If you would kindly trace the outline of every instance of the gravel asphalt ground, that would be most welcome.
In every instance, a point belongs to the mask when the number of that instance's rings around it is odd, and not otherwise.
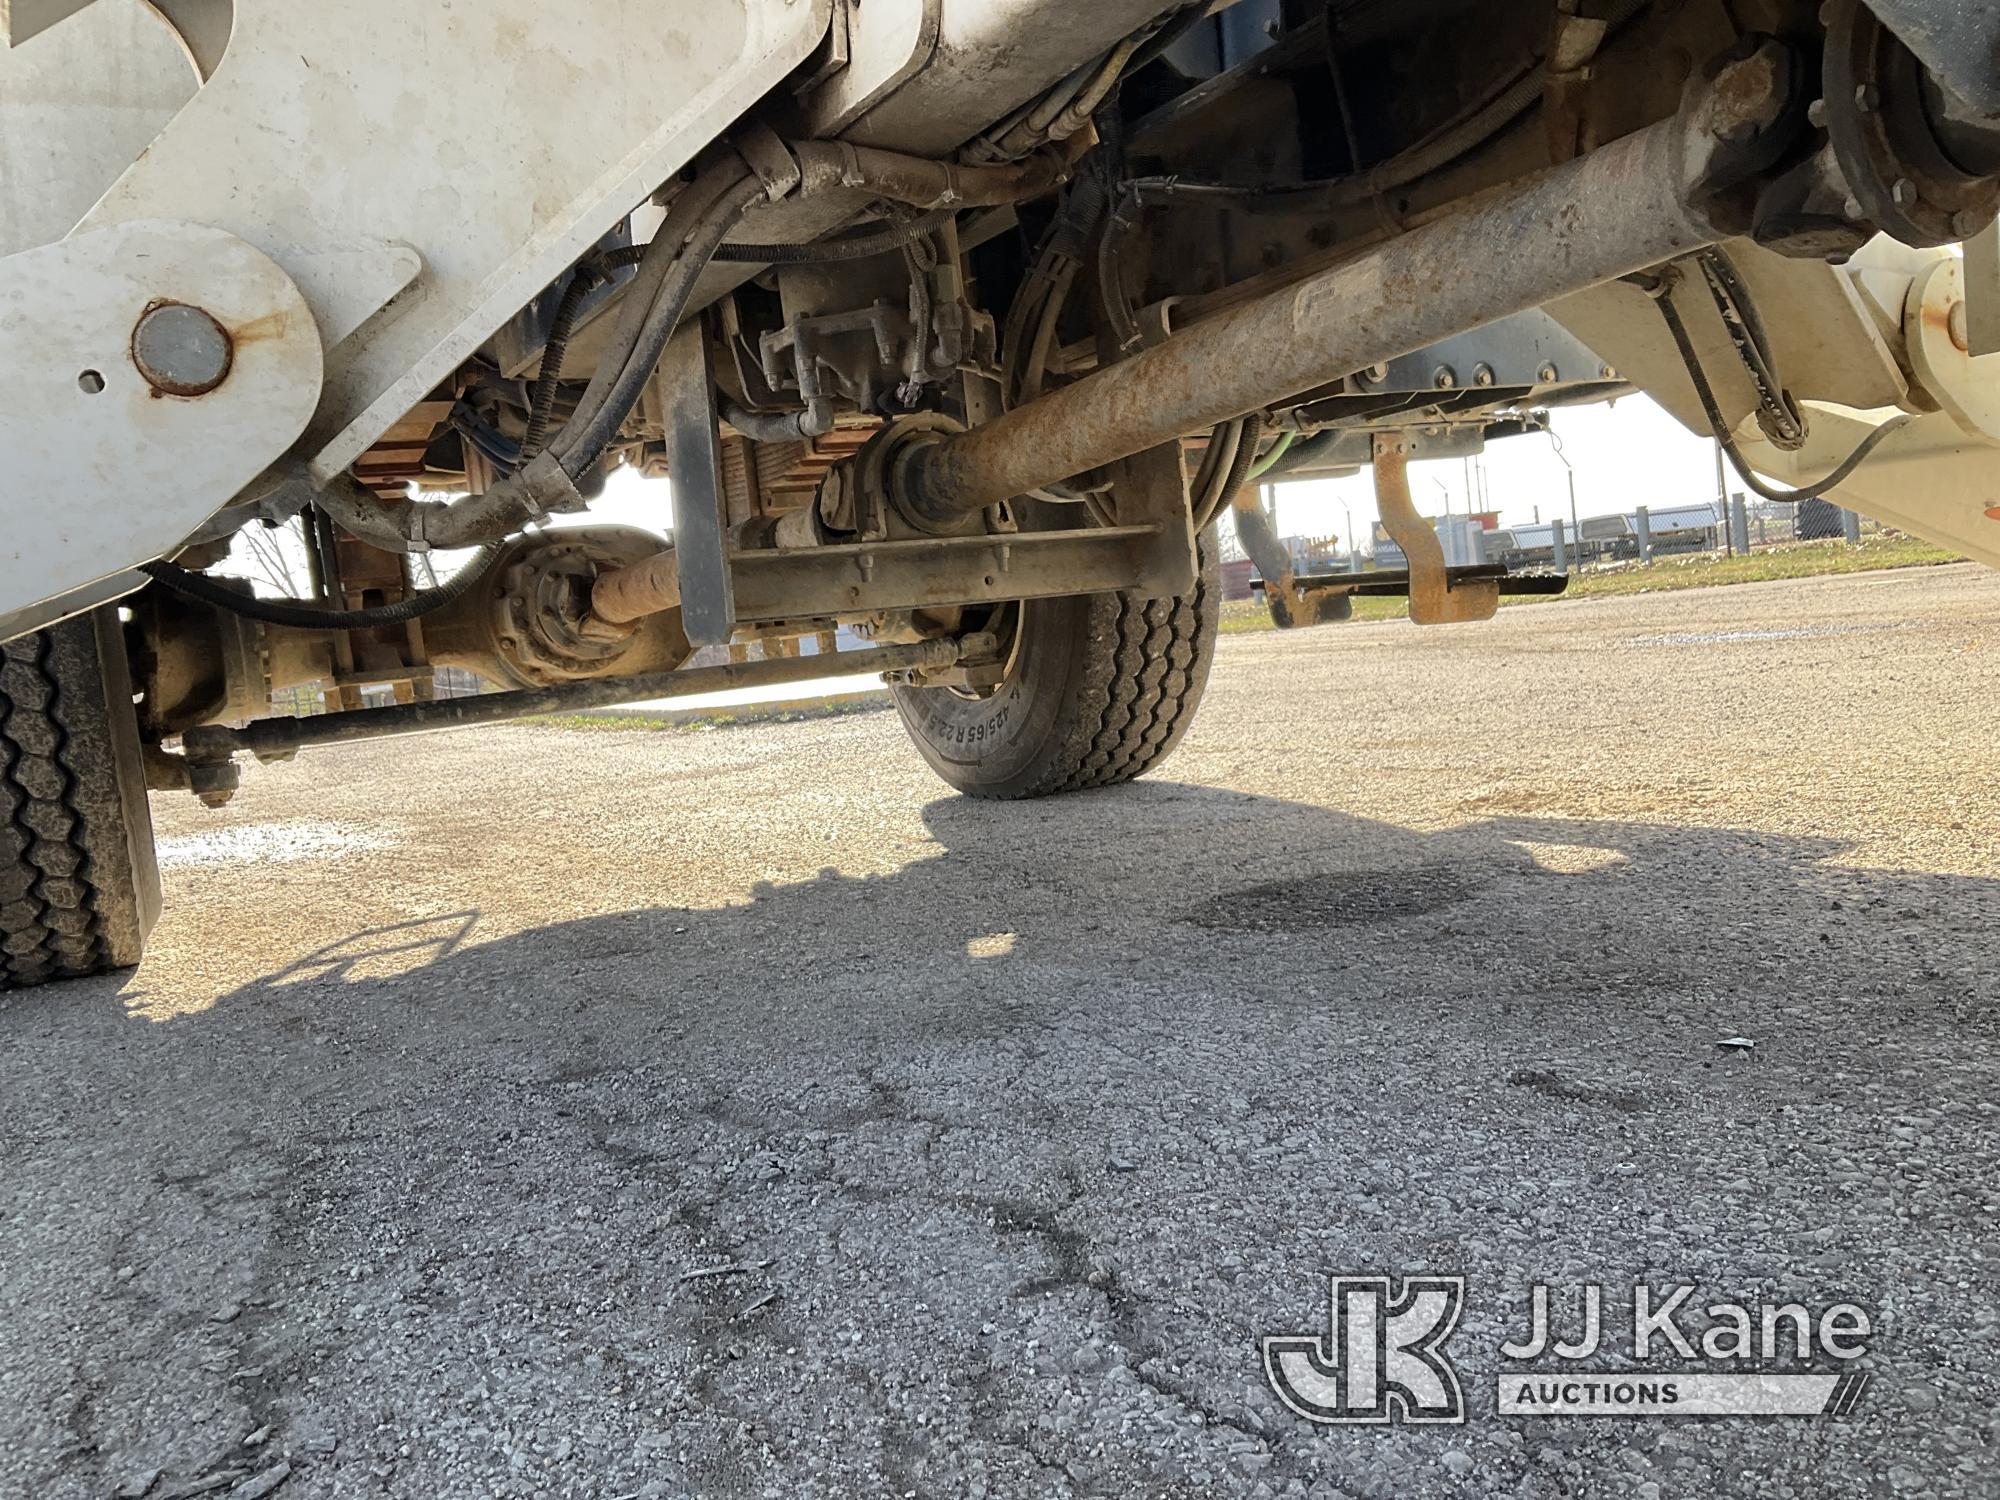
[[[1419,632],[1401,622],[1226,640],[1196,729],[1159,773],[1122,790],[1024,806],[968,803],[928,778],[889,712],[707,732],[517,727],[329,750],[251,772],[226,811],[155,799],[169,907],[139,972],[0,1000],[0,1495],[25,1497],[980,1496],[1990,1496],[2000,1493],[2000,1013],[2000,575],[1965,567],[1510,609],[1494,624]],[[1842,1418],[1497,1416],[1496,1379],[1538,1281],[1570,1329],[1581,1283],[1606,1287],[1604,1371],[1629,1370],[1630,1287],[1698,1283],[1697,1301],[1859,1303],[1871,1317],[1860,1404]],[[1464,1276],[1465,1312],[1448,1345],[1470,1408],[1464,1425],[1315,1425],[1285,1410],[1264,1383],[1259,1338],[1325,1329],[1329,1273]]]

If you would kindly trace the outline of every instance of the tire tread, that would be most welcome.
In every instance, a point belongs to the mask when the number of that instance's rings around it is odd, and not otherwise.
[[[82,814],[77,798],[79,779],[67,758],[68,740],[63,727],[64,698],[52,664],[54,635],[44,631],[0,645],[0,873],[9,902],[0,908],[0,987],[19,987],[92,972],[101,966],[102,946],[90,861],[82,845]]]
[[[1097,789],[1126,783],[1149,770],[1173,748],[1193,718],[1205,681],[1215,638],[1210,568],[1198,569],[1192,594],[1167,598],[1150,598],[1123,592],[1096,596],[1091,605],[1092,658],[1101,658],[1107,670],[1086,672],[1077,708],[1076,754],[1054,756],[1043,777],[1020,795],[1030,797]]]
[[[137,964],[159,907],[159,883],[121,626],[115,610],[103,610],[0,644],[0,992]]]

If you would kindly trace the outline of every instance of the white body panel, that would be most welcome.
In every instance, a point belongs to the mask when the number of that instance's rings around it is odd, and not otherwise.
[[[101,581],[170,549],[215,508],[215,496],[233,494],[297,437],[311,416],[319,389],[322,349],[314,319],[291,279],[264,253],[221,231],[201,226],[140,222],[88,234],[0,260],[0,633],[1,639],[41,621],[23,621],[22,609],[40,600],[69,597],[72,609],[102,600]],[[217,388],[196,399],[160,395],[143,379],[130,354],[133,325],[156,300],[203,306],[231,336],[230,372]],[[65,309],[60,320],[45,317],[50,306]]]
[[[85,219],[85,227],[163,216],[216,225],[264,249],[297,279],[330,339],[324,398],[312,425],[314,470],[337,473],[513,314],[812,51],[826,28],[827,0],[604,0],[554,7],[541,0],[483,0],[475,6],[420,0],[352,0],[333,8],[311,0],[240,0],[233,35],[214,77]],[[355,285],[327,249],[350,250],[362,241],[409,247],[422,263],[409,287]],[[336,338],[369,300],[395,301],[372,317],[366,338]]]

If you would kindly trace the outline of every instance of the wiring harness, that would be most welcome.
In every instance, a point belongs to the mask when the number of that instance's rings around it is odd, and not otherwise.
[[[1827,475],[1805,486],[1788,490],[1768,483],[1755,473],[1737,442],[1674,297],[1686,280],[1677,266],[1660,276],[1630,278],[1654,299],[1690,378],[1712,434],[1746,488],[1768,502],[1792,504],[1818,499],[1851,477],[1879,447],[1916,419],[1906,413],[1879,426]],[[1760,424],[1776,446],[1796,450],[1806,438],[1803,417],[1778,382],[1762,343],[1761,324],[1739,278],[1718,251],[1704,251],[1693,258],[1706,286],[1758,391]]]

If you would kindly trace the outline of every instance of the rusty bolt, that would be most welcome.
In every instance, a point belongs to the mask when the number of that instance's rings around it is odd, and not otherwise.
[[[205,310],[188,304],[167,302],[151,306],[137,321],[131,339],[131,357],[140,374],[158,393],[186,397],[200,396],[218,387],[229,374],[234,351],[227,331]]]
[[[1437,389],[1448,390],[1455,388],[1458,382],[1455,370],[1448,366],[1440,366],[1434,373],[1434,383]]]

